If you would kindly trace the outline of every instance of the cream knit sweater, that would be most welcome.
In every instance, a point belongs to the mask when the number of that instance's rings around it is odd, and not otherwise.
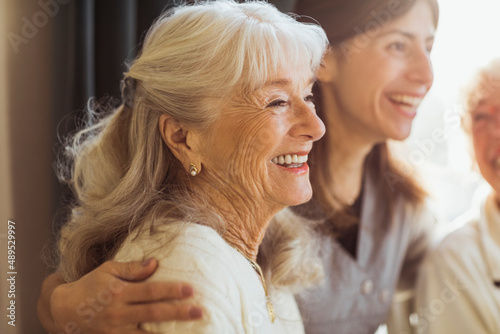
[[[203,319],[196,321],[175,321],[160,323],[143,323],[142,327],[150,332],[161,333],[212,333],[216,334],[235,333],[304,333],[301,317],[292,294],[271,291],[271,298],[276,314],[275,322],[271,323],[267,310],[264,290],[259,277],[256,272],[242,255],[226,243],[218,233],[209,227],[190,223],[177,223],[161,227],[160,232],[151,236],[147,232],[134,239],[135,233],[128,237],[116,255],[115,260],[119,261],[142,260],[154,256],[159,262],[158,268],[148,281],[162,281],[183,282],[191,284],[195,290],[194,297],[180,302],[198,304],[204,308]]]

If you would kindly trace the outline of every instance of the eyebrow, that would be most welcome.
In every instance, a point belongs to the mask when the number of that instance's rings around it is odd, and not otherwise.
[[[398,29],[393,29],[388,31],[387,31],[380,34],[378,37],[380,37],[392,34],[399,34],[403,35],[408,38],[413,40],[414,38],[415,40],[415,35],[406,31]],[[426,38],[426,41],[433,41],[435,38],[434,33],[433,35]]]
[[[488,103],[489,102],[485,99],[482,99],[478,101],[478,102],[475,106],[476,109],[478,107],[482,107],[486,106],[492,108],[490,109],[495,109],[500,108],[500,104],[492,103],[494,104]]]
[[[264,85],[264,87],[269,86],[286,86],[291,84],[291,80],[287,79],[277,79],[279,80],[275,80],[267,82]],[[309,85],[315,82],[315,77],[311,77],[307,83],[307,85]]]

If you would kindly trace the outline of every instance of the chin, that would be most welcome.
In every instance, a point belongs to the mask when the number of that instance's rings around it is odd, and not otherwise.
[[[401,134],[395,135],[390,137],[390,139],[398,141],[402,141],[406,140],[409,136],[411,134],[407,133],[409,134]]]
[[[393,140],[403,141],[407,139],[410,136],[411,132],[411,125],[409,126],[402,126],[398,127],[392,131],[388,137],[389,138]]]
[[[308,191],[305,191],[301,189],[300,191],[295,191],[291,190],[286,193],[290,194],[294,194],[295,195],[288,198],[287,198],[282,202],[287,204],[284,205],[286,206],[295,206],[303,204],[309,201],[312,197],[312,189]]]

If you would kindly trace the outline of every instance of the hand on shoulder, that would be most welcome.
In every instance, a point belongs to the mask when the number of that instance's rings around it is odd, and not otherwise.
[[[176,304],[176,300],[187,298],[193,295],[193,288],[189,285],[178,282],[143,282],[156,270],[158,263],[154,258],[145,261],[123,262],[107,261],[75,282],[63,283],[60,274],[56,273],[48,277],[43,285],[38,307],[40,320],[47,331],[56,333],[63,332],[73,332],[79,329],[86,333],[142,333],[138,328],[138,323],[147,322],[199,319],[202,314],[201,309],[190,304]]]

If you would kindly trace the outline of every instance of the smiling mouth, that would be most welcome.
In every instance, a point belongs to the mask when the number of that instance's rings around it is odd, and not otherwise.
[[[276,157],[271,160],[274,164],[288,168],[299,168],[303,166],[307,161],[308,159],[308,155],[304,155],[289,154],[285,155],[281,155]]]
[[[420,97],[404,94],[390,94],[392,95],[388,95],[389,100],[404,107],[414,109],[418,108],[423,99],[424,98]]]

